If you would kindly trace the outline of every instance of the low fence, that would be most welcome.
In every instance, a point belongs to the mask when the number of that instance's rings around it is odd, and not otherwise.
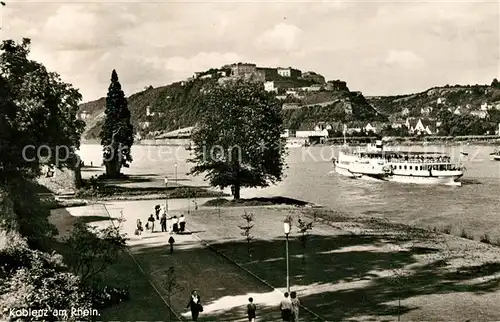
[[[138,140],[138,144],[143,145],[157,145],[162,146],[160,145],[169,146],[190,146],[192,141],[189,139],[144,139],[139,141]]]

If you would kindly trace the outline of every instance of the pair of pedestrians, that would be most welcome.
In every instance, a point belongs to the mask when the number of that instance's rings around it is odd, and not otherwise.
[[[285,298],[280,302],[280,307],[282,319],[284,321],[288,321],[295,322],[299,321],[299,312],[300,302],[297,296],[296,292],[291,292],[290,295],[287,291],[284,295]]]
[[[287,291],[284,295],[285,298],[280,302],[280,308],[281,314],[283,321],[299,322],[299,312],[300,302],[297,296],[296,292],[291,292],[290,295]],[[256,306],[253,302],[253,298],[251,296],[247,305],[247,314],[249,322],[255,322],[256,316]]]

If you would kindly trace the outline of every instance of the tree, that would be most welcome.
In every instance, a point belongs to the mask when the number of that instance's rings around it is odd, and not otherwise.
[[[105,113],[106,117],[100,136],[103,149],[103,157],[106,168],[106,176],[109,178],[116,178],[120,176],[121,167],[129,167],[129,163],[132,162],[131,147],[134,142],[133,131],[133,127],[130,122],[130,112],[128,108],[128,103],[120,84],[117,73],[113,69],[111,77],[111,83],[108,90]]]
[[[32,179],[40,175],[40,163],[53,164],[60,168],[64,166],[74,167],[79,164],[74,150],[79,147],[81,135],[84,129],[85,123],[77,119],[78,105],[83,96],[71,85],[63,82],[57,73],[47,71],[42,64],[28,59],[31,43],[30,39],[24,38],[21,43],[17,43],[12,40],[3,41],[0,48],[0,180],[4,183],[9,180],[21,178]]]
[[[171,312],[171,297],[178,292],[182,291],[184,288],[180,285],[178,284],[177,279],[175,275],[175,269],[172,265],[166,272],[166,276],[164,280],[163,281],[163,286],[167,294],[167,299],[169,307],[169,317],[168,321],[172,321]]]
[[[390,279],[391,282],[395,285],[397,289],[398,307],[398,321],[400,321],[401,313],[401,302],[402,294],[407,283],[408,279],[408,274],[405,270],[396,268],[394,268],[393,271],[393,275]]]
[[[54,227],[46,220],[50,213],[41,203],[33,180],[41,173],[41,164],[55,165],[59,168],[65,167],[74,168],[79,162],[74,150],[79,147],[80,139],[85,123],[77,119],[78,105],[82,97],[73,86],[62,81],[57,73],[50,72],[40,63],[29,59],[31,40],[24,37],[20,43],[10,40],[3,41],[0,45],[0,185],[6,198],[12,203],[15,210],[15,218],[8,226],[26,236],[31,247],[40,247],[42,240],[47,238]],[[0,213],[1,223],[6,217],[6,213]]]
[[[254,238],[251,233],[251,229],[255,226],[251,223],[254,221],[254,214],[252,213],[247,213],[246,210],[242,216],[242,217],[245,221],[246,222],[244,226],[237,226],[242,230],[241,234],[245,237],[246,242],[247,240],[247,246],[248,254],[251,258],[251,254],[250,243],[253,238]]]
[[[500,88],[500,82],[496,79],[498,78],[494,78],[491,84],[492,89],[493,88],[498,88],[496,89]]]
[[[313,229],[313,225],[314,225],[313,221],[307,222],[303,219],[299,217],[298,220],[298,226],[300,234],[300,240],[304,249],[306,248],[307,240],[308,236],[308,232]]]
[[[283,129],[283,121],[280,102],[271,94],[265,91],[261,84],[237,80],[223,85],[215,84],[204,90],[205,94],[200,99],[199,104],[205,107],[205,113],[192,137],[195,144],[194,157],[189,161],[197,164],[191,169],[191,174],[196,174],[206,173],[206,177],[212,186],[223,188],[231,186],[234,193],[234,198],[239,200],[241,187],[264,187],[282,180],[285,154],[285,143],[281,136]]]

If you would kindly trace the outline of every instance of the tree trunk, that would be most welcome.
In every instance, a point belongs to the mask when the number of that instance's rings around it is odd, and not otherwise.
[[[118,160],[110,160],[112,161],[107,161],[105,162],[106,172],[106,176],[109,178],[118,178],[120,174],[121,168],[121,166]]]
[[[75,178],[75,187],[77,188],[81,188],[83,185],[83,181],[81,173],[81,168],[82,164],[80,161],[79,164],[74,168]]]
[[[233,193],[234,199],[235,200],[239,200],[240,198],[240,186],[239,184],[235,184],[234,186],[233,184],[234,190],[234,195]]]
[[[121,154],[120,146],[116,141],[116,136],[119,132],[120,128],[114,131],[112,135],[111,144],[109,145],[112,150],[111,152],[112,154],[112,159],[108,161],[105,161],[106,172],[106,176],[109,178],[118,178],[120,173],[122,164],[121,163]]]

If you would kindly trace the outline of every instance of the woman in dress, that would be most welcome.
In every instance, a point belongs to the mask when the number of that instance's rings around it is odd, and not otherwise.
[[[136,234],[137,235],[141,238],[142,238],[142,233],[143,229],[141,220],[139,219],[137,219],[137,223]]]
[[[299,312],[300,302],[295,291],[294,291],[290,293],[290,294],[292,305],[292,321],[296,322],[299,321]]]

